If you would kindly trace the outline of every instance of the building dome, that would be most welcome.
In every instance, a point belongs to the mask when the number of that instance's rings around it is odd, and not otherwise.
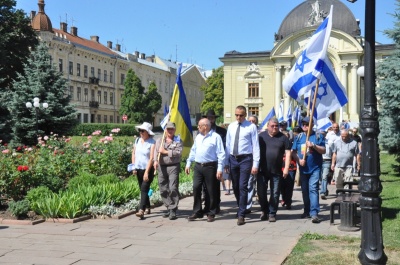
[[[332,28],[340,30],[347,33],[352,36],[360,36],[360,29],[358,23],[353,14],[347,7],[347,6],[338,0],[307,0],[296,7],[287,15],[281,24],[278,33],[275,34],[275,40],[278,41],[288,36],[293,33],[300,31],[305,28],[318,26],[329,13],[331,5],[333,5],[333,21]]]
[[[44,9],[45,3],[44,5],[44,0],[39,0],[38,2],[39,10],[32,20],[32,27],[34,30],[41,31],[48,31],[52,32],[52,24],[50,19],[45,13]]]

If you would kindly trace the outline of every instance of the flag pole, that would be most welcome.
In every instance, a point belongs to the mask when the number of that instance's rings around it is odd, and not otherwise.
[[[315,90],[313,98],[313,102],[311,111],[311,115],[309,117],[309,124],[306,139],[306,143],[309,139],[309,137],[311,133],[312,128],[311,127],[311,126],[313,122],[313,114],[315,109],[316,97],[318,93],[319,81],[321,80],[317,79]],[[307,152],[306,151],[303,158],[305,161],[307,153]],[[310,104],[310,99],[308,103]],[[311,91],[310,92],[311,94]],[[308,110],[309,112],[309,109]]]

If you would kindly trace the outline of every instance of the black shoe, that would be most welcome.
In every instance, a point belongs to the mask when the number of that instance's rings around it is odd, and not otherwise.
[[[301,219],[307,218],[311,218],[311,216],[309,214],[305,213],[304,212],[301,216]]]
[[[245,223],[244,217],[238,217],[237,224],[239,226],[246,224]]]
[[[285,208],[289,210],[292,208],[291,205],[286,205],[286,207]]]
[[[207,222],[214,222],[215,218],[216,217],[212,215],[208,215],[207,220]]]
[[[194,221],[194,220],[203,218],[203,216],[200,216],[196,214],[194,214],[192,215],[187,218],[189,222],[190,221]]]
[[[269,220],[268,219],[268,214],[267,214],[263,212],[262,213],[260,217],[260,220],[263,221]]]
[[[215,211],[216,214],[219,214],[221,210],[220,211],[220,206],[218,206]]]
[[[163,219],[164,218],[168,218],[170,215],[170,211],[168,210],[162,214]]]
[[[322,193],[321,195],[321,199],[324,200],[326,200],[326,194]]]
[[[244,213],[246,214],[250,214],[251,213],[251,209],[246,209]]]
[[[176,212],[175,210],[170,210],[169,216],[169,220],[176,220],[177,219]]]

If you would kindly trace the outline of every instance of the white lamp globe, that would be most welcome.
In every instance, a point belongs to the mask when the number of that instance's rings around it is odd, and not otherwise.
[[[37,97],[35,97],[33,101],[35,102],[39,102],[41,100]]]
[[[361,77],[364,77],[365,70],[364,66],[362,66],[358,68],[357,71],[357,75]]]
[[[32,108],[32,103],[31,102],[27,102],[26,105],[27,108]]]
[[[47,109],[48,107],[48,103],[43,103],[43,108]]]
[[[35,107],[39,107],[40,105],[40,103],[38,102],[34,102],[33,105]]]

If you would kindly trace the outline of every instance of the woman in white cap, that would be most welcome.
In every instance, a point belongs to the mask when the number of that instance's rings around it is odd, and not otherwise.
[[[139,131],[140,137],[136,139],[132,154],[132,163],[134,166],[133,174],[137,176],[140,189],[141,193],[140,199],[139,210],[135,215],[141,219],[144,219],[144,213],[146,208],[148,209],[147,213],[150,213],[150,201],[148,193],[149,193],[150,187],[154,177],[154,170],[153,165],[154,153],[155,141],[152,137],[155,135],[151,130],[152,126],[149,122],[145,122],[141,125],[135,127]]]

